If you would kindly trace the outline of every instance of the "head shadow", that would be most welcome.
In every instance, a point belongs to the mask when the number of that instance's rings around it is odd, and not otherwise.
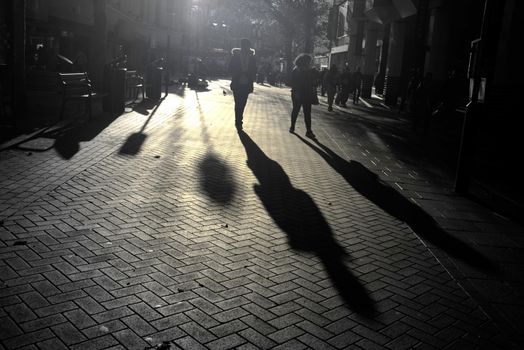
[[[212,152],[210,152],[198,163],[200,186],[212,200],[223,205],[228,204],[234,197],[236,190],[236,186],[231,173],[230,168],[225,162]]]
[[[374,303],[366,289],[346,266],[344,260],[349,259],[347,252],[338,244],[328,223],[312,198],[305,192],[293,186],[288,176],[279,163],[269,158],[247,134],[241,131],[239,136],[247,154],[247,165],[258,180],[258,184],[254,186],[254,190],[267,212],[280,229],[286,233],[289,244],[292,249],[313,253],[320,259],[331,281],[349,308],[363,316],[372,317],[375,312]]]
[[[202,107],[198,92],[195,92],[196,103],[197,101],[196,109],[201,125],[201,134],[203,142],[208,150],[204,158],[198,162],[198,166],[200,186],[210,199],[220,204],[225,205],[231,202],[236,192],[236,185],[233,175],[229,166],[214,150],[213,143],[206,125],[206,116]]]
[[[445,252],[473,266],[486,271],[496,271],[496,266],[487,258],[464,242],[447,233],[434,219],[420,207],[405,197],[383,181],[374,173],[355,160],[347,161],[316,139],[314,144],[296,134],[294,135],[317,153],[359,193],[390,215],[407,224],[418,236],[434,245]]]

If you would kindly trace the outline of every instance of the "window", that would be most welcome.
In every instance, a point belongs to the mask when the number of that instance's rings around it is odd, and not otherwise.
[[[339,6],[338,12],[337,37],[341,37],[346,35],[347,34],[348,24],[347,20],[348,10],[348,3],[347,1],[345,2]]]

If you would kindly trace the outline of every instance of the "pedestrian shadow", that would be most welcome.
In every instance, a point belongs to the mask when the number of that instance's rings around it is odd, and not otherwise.
[[[232,175],[229,166],[217,155],[211,152],[206,154],[203,160],[199,162],[198,166],[200,174],[200,185],[201,187],[213,201],[217,202],[223,205],[229,203],[235,194],[236,188],[234,181],[232,181]]]
[[[280,165],[275,161],[269,158],[245,132],[240,131],[239,136],[247,155],[247,164],[257,179],[259,183],[254,186],[254,190],[268,213],[281,230],[286,233],[290,247],[297,250],[314,253],[321,261],[331,281],[349,308],[363,316],[372,317],[375,312],[374,302],[365,288],[346,266],[344,260],[349,258],[347,252],[338,244],[328,223],[314,201],[306,192],[293,187],[288,176]]]
[[[198,92],[195,90],[196,108],[201,126],[201,135],[207,150],[208,150],[205,156],[198,164],[200,187],[206,193],[210,199],[223,205],[228,204],[234,197],[236,190],[236,184],[232,173],[229,166],[214,150],[214,146],[209,134],[206,124],[205,114],[202,107]]]
[[[296,134],[299,139],[317,153],[358,192],[390,215],[405,223],[420,237],[453,256],[471,265],[481,269],[495,271],[496,267],[490,260],[464,242],[447,233],[429,214],[387,184],[381,181],[379,177],[360,163],[353,160],[347,161],[316,139],[314,144]]]

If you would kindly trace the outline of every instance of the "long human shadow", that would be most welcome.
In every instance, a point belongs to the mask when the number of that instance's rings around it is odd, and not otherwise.
[[[349,308],[361,315],[372,318],[375,312],[374,303],[365,288],[344,264],[344,258],[348,256],[347,252],[338,244],[328,223],[314,201],[306,192],[293,187],[288,176],[279,163],[269,158],[245,132],[240,131],[239,136],[247,155],[247,164],[259,182],[254,188],[255,192],[274,221],[288,236],[289,245],[294,249],[313,253],[319,257],[330,279]]]
[[[206,124],[206,120],[199,96],[199,92],[195,90],[195,97],[197,102],[196,109],[199,116],[201,127],[201,135],[207,149],[208,150],[204,158],[198,163],[200,187],[206,192],[210,199],[223,205],[230,203],[234,196],[236,191],[236,184],[229,165],[214,151],[214,146],[209,134]]]
[[[377,175],[355,160],[347,161],[316,139],[314,144],[296,134],[298,138],[318,154],[358,192],[390,215],[407,224],[420,237],[428,241],[449,254],[471,265],[484,270],[496,271],[496,266],[487,258],[464,242],[447,233],[429,214],[387,184],[381,181]]]

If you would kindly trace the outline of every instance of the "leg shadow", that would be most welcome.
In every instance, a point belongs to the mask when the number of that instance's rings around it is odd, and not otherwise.
[[[296,134],[299,139],[316,152],[358,192],[390,215],[410,226],[418,236],[430,242],[447,253],[473,266],[486,270],[496,270],[495,266],[490,260],[462,241],[449,234],[426,212],[387,184],[381,181],[377,175],[358,162],[353,160],[349,161],[345,160],[316,139],[314,144]]]
[[[260,183],[253,187],[268,213],[277,225],[287,234],[290,246],[294,249],[311,252],[318,256],[332,282],[349,308],[364,316],[371,317],[375,311],[373,302],[364,286],[358,280],[347,268],[344,263],[344,259],[348,255],[335,239],[328,223],[311,197],[303,191],[293,187],[288,176],[280,165],[268,157],[246,133],[241,131],[239,136],[247,155],[247,164]]]

